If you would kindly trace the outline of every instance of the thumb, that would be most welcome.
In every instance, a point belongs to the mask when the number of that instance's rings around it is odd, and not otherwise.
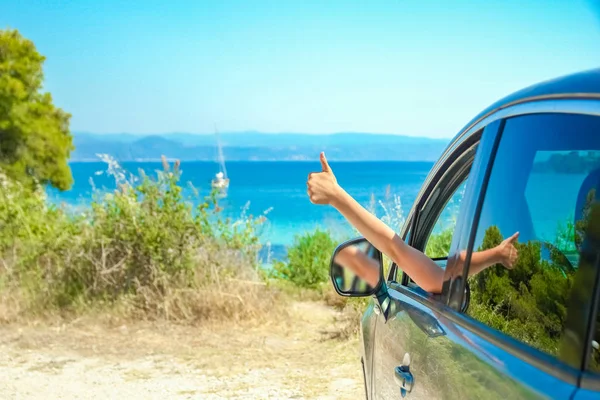
[[[328,163],[324,152],[321,152],[320,155],[320,160],[323,172],[332,172],[331,168]]]
[[[516,233],[512,235],[512,236],[507,239],[507,242],[512,243],[513,243],[517,240],[519,236],[519,232],[516,232]]]

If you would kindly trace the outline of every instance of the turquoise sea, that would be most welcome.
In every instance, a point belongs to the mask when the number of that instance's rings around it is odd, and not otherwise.
[[[267,221],[261,231],[261,241],[270,248],[276,258],[285,255],[285,247],[293,243],[295,235],[320,227],[328,229],[341,239],[354,235],[351,228],[333,208],[326,206],[317,206],[310,203],[306,193],[306,182],[309,172],[320,171],[320,163],[316,162],[229,162],[227,166],[230,183],[227,197],[220,201],[225,213],[235,219],[243,213],[257,215],[267,212]],[[331,162],[332,167],[340,184],[362,204],[373,210],[379,217],[392,216],[391,223],[398,224],[408,212],[433,164],[429,162]],[[94,187],[100,190],[113,190],[116,186],[114,178],[106,174],[107,164],[103,162],[71,163],[74,182],[72,189],[65,192],[49,190],[50,201],[76,207],[89,204]],[[533,217],[540,223],[547,218],[546,229],[550,236],[556,228],[555,210],[571,208],[565,203],[575,201],[568,195],[576,190],[565,190],[563,196],[549,195],[545,177],[534,174],[531,180],[529,193],[532,203],[544,204],[544,208],[532,207]],[[182,162],[181,166],[183,183],[191,183],[203,196],[210,194],[210,182],[217,170],[214,162]],[[136,175],[141,168],[149,175],[162,168],[161,162],[129,162],[121,164],[123,169]],[[570,177],[555,176],[554,181],[561,179],[567,184],[578,184]]]

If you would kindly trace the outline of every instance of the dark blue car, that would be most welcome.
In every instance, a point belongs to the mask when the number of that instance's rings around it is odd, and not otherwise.
[[[331,266],[332,281],[338,293],[344,296],[373,296],[361,322],[361,361],[364,374],[365,392],[368,399],[393,399],[405,397],[416,399],[535,399],[542,398],[583,400],[600,399],[600,157],[600,70],[593,70],[545,82],[519,91],[494,104],[476,117],[454,138],[428,176],[399,235],[412,246],[424,252],[445,270],[443,293],[427,293],[402,272],[404,266],[385,261],[381,253],[361,238],[343,244],[335,251]],[[518,259],[511,270],[498,264],[476,274],[469,274],[473,254],[496,246],[518,231]],[[374,288],[336,263],[336,253],[350,246],[356,246],[380,265],[380,282]]]

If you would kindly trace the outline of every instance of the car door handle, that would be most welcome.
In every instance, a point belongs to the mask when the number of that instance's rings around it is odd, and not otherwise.
[[[414,383],[414,379],[412,374],[408,366],[402,365],[404,366],[399,366],[395,368],[395,374],[394,379],[396,383],[400,388],[401,393],[402,397],[405,397],[407,393],[411,393]]]

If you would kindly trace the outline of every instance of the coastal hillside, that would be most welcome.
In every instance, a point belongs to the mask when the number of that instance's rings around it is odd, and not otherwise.
[[[313,160],[320,151],[326,151],[329,159],[336,161],[434,161],[442,152],[450,139],[436,139],[398,135],[361,133],[340,133],[324,135],[289,133],[270,134],[257,132],[238,132],[220,134],[225,158],[230,161],[292,161]],[[178,133],[151,135],[113,134],[95,134],[74,132],[75,151],[71,154],[71,161],[98,161],[96,154],[100,153],[109,154],[121,161],[142,161],[159,160],[161,155],[186,161],[208,161],[216,159],[216,142],[215,135]]]

